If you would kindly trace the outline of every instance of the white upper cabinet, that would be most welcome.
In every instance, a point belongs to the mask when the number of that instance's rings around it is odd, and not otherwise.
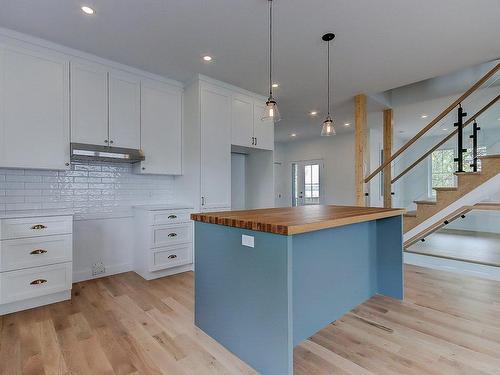
[[[251,147],[255,144],[254,137],[254,98],[240,94],[234,94],[232,97],[231,143],[234,145],[247,147]]]
[[[137,173],[157,174],[178,175],[182,173],[182,89],[159,82],[144,80],[141,85],[141,147],[145,154],[145,161],[136,164],[134,168]]]
[[[109,81],[109,144],[112,146],[137,149],[140,148],[140,79],[136,76],[131,75],[120,71],[111,71],[108,73]]]
[[[219,208],[231,208],[231,202],[231,92],[218,86],[202,83],[200,91],[201,121],[201,184],[202,210],[211,210]]]
[[[51,52],[46,52],[7,45],[0,45],[0,167],[20,168],[65,169],[69,167],[69,62],[64,56]]]
[[[266,150],[274,150],[274,125],[272,121],[262,121],[261,119],[264,113],[264,102],[249,96],[238,93],[233,93],[231,105],[232,114],[231,127],[231,144],[233,145],[259,149]]]
[[[108,145],[109,140],[108,127],[108,87],[107,68],[101,65],[89,63],[71,62],[71,142],[98,145]]]
[[[255,102],[254,107],[254,147],[259,149],[268,150],[274,150],[274,124],[272,120],[268,120],[262,121],[262,117],[264,113],[265,105]]]

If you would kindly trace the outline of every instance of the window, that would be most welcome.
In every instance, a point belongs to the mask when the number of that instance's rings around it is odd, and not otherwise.
[[[452,187],[456,185],[454,172],[456,171],[456,162],[454,161],[455,155],[455,150],[451,149],[443,149],[441,150],[437,150],[432,153],[431,176],[432,188],[439,187]],[[471,172],[473,168],[469,165],[473,163],[472,150],[468,149],[464,154],[464,172]],[[486,147],[478,147],[478,156],[486,155]],[[480,171],[480,161],[478,161],[478,168]],[[431,194],[435,194],[434,189]]]
[[[305,165],[304,170],[304,174],[305,204],[319,204],[320,193],[319,188],[320,188],[319,173],[319,164],[313,164],[311,165]]]

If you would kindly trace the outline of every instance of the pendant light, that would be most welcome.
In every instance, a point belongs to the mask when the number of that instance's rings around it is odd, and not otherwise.
[[[336,134],[333,121],[330,114],[330,42],[335,38],[335,34],[331,33],[326,33],[328,34],[323,35],[322,40],[327,42],[327,56],[328,60],[327,75],[327,85],[328,89],[327,96],[327,112],[328,110],[327,116],[322,126],[321,136],[332,136]]]
[[[272,88],[272,51],[273,53],[272,44],[272,38],[273,40],[272,31],[272,19],[273,0],[268,0],[269,6],[269,21],[270,19],[269,28],[269,89],[269,97],[266,102],[266,105],[262,121],[266,121],[271,120],[275,123],[281,120],[280,114],[278,108],[276,101],[273,96]]]

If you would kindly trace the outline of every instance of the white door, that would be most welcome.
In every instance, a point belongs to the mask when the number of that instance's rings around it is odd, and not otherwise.
[[[140,163],[137,167],[136,171],[142,173],[155,174],[178,175],[182,173],[181,153],[182,151],[182,90],[160,82],[148,81],[143,81],[141,85],[141,147],[145,155],[145,161]]]
[[[234,94],[232,98],[232,110],[231,143],[234,145],[248,147],[252,147],[254,143],[253,133],[254,127],[253,98],[239,94]]]
[[[274,150],[274,124],[272,120],[268,120],[262,121],[262,117],[264,113],[265,106],[264,103],[260,103],[254,102],[254,127],[255,147],[259,149],[270,150]]]
[[[231,204],[231,112],[231,96],[230,92],[222,88],[210,85],[202,84],[200,89],[201,101],[201,196],[202,210],[211,210],[223,208],[230,208]]]
[[[71,142],[98,145],[108,145],[108,87],[107,70],[102,66],[90,63],[71,62]]]
[[[110,145],[117,147],[132,148],[136,149],[140,148],[140,81],[138,77],[118,71],[109,71],[109,139]]]
[[[321,173],[324,168],[323,160],[314,160],[310,161],[292,162],[292,206],[313,205],[322,204],[323,200],[321,181]]]
[[[0,46],[0,167],[54,169],[65,169],[69,167],[69,64],[64,56],[53,53],[45,53],[7,46]]]

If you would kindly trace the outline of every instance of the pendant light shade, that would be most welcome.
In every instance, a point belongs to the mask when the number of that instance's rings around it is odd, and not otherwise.
[[[327,42],[327,58],[328,62],[327,71],[327,108],[328,112],[325,120],[322,125],[321,136],[332,136],[336,134],[333,121],[330,112],[330,42],[335,38],[335,34],[331,33],[328,33],[322,36],[322,40]]]
[[[323,123],[322,127],[321,136],[331,136],[336,134],[333,121],[330,116],[327,116],[326,120]]]
[[[280,113],[278,109],[277,103],[273,96],[272,88],[272,54],[273,50],[272,37],[272,24],[273,18],[272,14],[273,4],[273,0],[268,0],[269,6],[269,62],[269,96],[266,102],[266,106],[262,117],[262,121],[272,121],[275,123],[281,120]]]

